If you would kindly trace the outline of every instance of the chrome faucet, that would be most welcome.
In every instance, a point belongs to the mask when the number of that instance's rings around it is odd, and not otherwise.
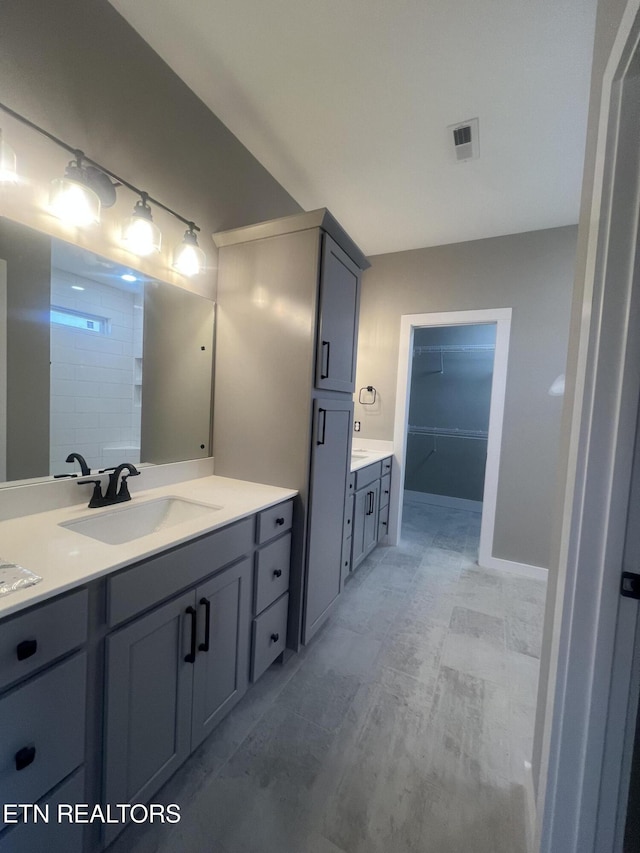
[[[87,479],[78,481],[78,485],[87,484],[94,484],[94,491],[88,506],[91,508],[96,508],[103,507],[132,500],[128,489],[127,480],[129,476],[136,476],[140,474],[136,467],[131,463],[122,463],[112,470],[109,476],[109,480],[106,491],[103,496],[102,489],[102,481],[99,479]],[[119,489],[118,485],[121,473],[122,477]],[[122,473],[126,470],[128,474]]]

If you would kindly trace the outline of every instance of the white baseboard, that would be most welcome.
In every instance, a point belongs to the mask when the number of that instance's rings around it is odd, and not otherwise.
[[[536,848],[537,819],[536,802],[532,771],[532,764],[528,761],[524,761],[524,769],[523,780],[525,804],[525,815],[524,813],[526,847],[527,853],[537,853]]]
[[[493,569],[529,578],[546,582],[548,577],[548,570],[545,568],[503,559],[491,556],[484,556],[480,555],[478,559],[479,566],[483,568]]]
[[[475,512],[482,513],[482,501],[475,501],[471,500],[409,490],[404,490],[404,500],[416,503],[422,503]]]

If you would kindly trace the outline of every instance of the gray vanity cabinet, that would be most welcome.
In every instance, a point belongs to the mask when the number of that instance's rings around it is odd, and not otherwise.
[[[106,639],[106,680],[104,798],[106,803],[146,802],[188,756],[191,750],[191,712],[194,667],[184,660],[189,651],[189,619],[185,611],[195,603],[192,590],[113,633]],[[106,840],[110,841],[123,827],[106,826]]]
[[[353,527],[352,567],[353,571],[375,547],[378,540],[378,519],[380,492],[380,480],[375,481],[356,492]]]
[[[389,501],[392,465],[392,458],[388,457],[379,462],[364,467],[355,472],[355,497],[353,517],[351,564],[351,571],[355,570],[358,566],[388,532]]]
[[[106,689],[104,799],[107,803],[147,802],[247,690],[248,681],[252,578],[252,561],[248,557],[222,571],[203,583],[110,634],[106,641]],[[106,827],[105,837],[108,843],[120,832],[123,826]]]
[[[213,431],[216,474],[297,489],[292,535],[287,646],[296,650],[318,630],[339,592],[346,474],[351,444],[351,416],[361,271],[370,266],[362,252],[326,208],[214,234],[219,251],[216,329],[216,400]],[[324,400],[320,406],[326,411],[325,447],[316,445],[317,411],[320,397],[345,402],[345,409],[332,411]]]
[[[246,690],[248,682],[249,638],[248,628],[251,616],[251,602],[250,598],[252,575],[250,559],[245,559],[240,563],[222,572],[196,590],[196,606],[202,615],[200,620],[197,640],[197,654],[194,664],[194,670],[191,748],[193,749],[202,742]]]
[[[315,401],[314,432],[312,442],[312,461],[306,592],[303,641],[307,643],[328,615],[329,610],[341,591],[342,547],[343,537],[345,496],[347,484],[353,411],[353,404],[347,400],[321,399]]]
[[[353,393],[355,386],[355,371],[361,270],[330,236],[325,233],[322,248],[318,337],[317,344],[316,373],[315,387],[319,389]]]

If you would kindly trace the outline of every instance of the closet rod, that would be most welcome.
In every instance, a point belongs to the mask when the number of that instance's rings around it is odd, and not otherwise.
[[[416,426],[409,425],[408,430],[409,434],[416,435],[422,435],[444,437],[449,437],[476,440],[488,440],[488,432],[480,430],[449,429],[445,428]]]
[[[495,344],[475,344],[473,345],[433,345],[415,346],[413,350],[414,355],[419,355],[431,353],[448,353],[479,352],[495,352]]]

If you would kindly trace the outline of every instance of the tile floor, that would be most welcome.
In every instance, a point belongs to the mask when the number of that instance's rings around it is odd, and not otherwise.
[[[480,515],[408,502],[405,506],[402,545],[377,548],[349,581],[336,613],[309,647],[280,666],[273,666],[153,800],[181,805],[182,821],[177,825],[129,826],[108,853],[404,853],[524,853],[524,794],[520,783],[523,763],[531,750],[545,588],[541,583],[479,568],[476,563]]]

